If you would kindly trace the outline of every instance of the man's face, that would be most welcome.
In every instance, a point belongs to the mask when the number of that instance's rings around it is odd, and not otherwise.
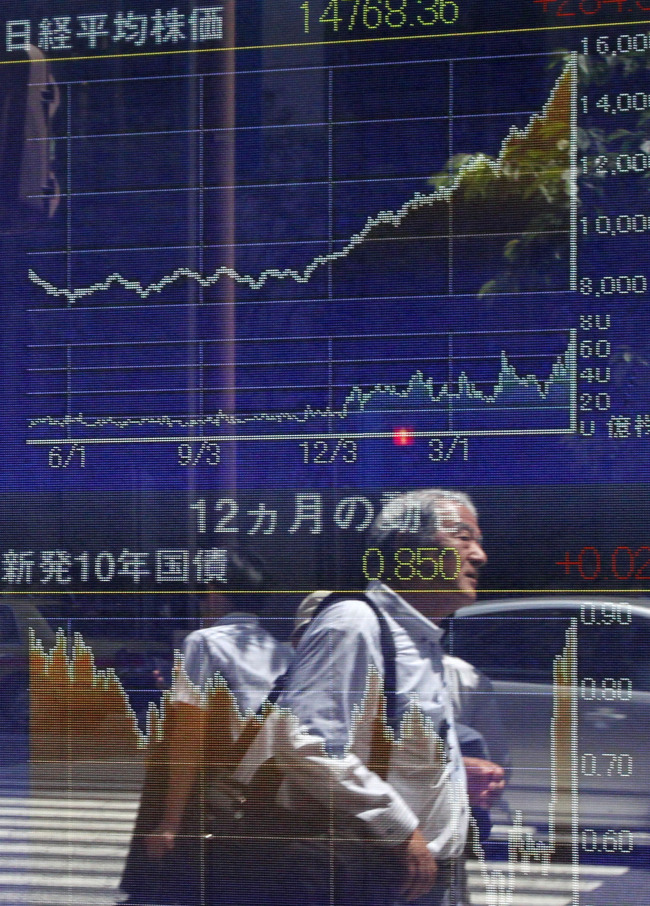
[[[476,518],[468,508],[452,502],[443,502],[439,511],[442,525],[431,542],[418,542],[414,556],[421,565],[418,571],[422,577],[406,582],[395,583],[394,587],[408,598],[411,604],[432,620],[441,619],[450,615],[460,606],[471,604],[476,598],[480,570],[488,560],[482,546],[482,535]]]

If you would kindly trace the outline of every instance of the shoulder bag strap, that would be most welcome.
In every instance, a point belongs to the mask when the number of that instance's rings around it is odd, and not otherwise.
[[[378,620],[380,631],[380,641],[384,665],[384,693],[386,704],[385,714],[379,713],[373,722],[373,727],[369,765],[382,779],[386,778],[392,745],[392,736],[397,733],[398,725],[396,698],[396,651],[394,639],[383,612],[368,596],[360,592],[351,594],[332,592],[321,601],[313,615],[312,620],[316,618],[326,607],[339,600],[362,600],[372,609]],[[256,716],[249,721],[233,746],[231,754],[232,771],[239,764],[258,735],[269,712],[280,696],[284,688],[289,670],[277,677],[271,691],[258,709]],[[392,734],[387,731],[386,724],[392,730]]]
[[[397,724],[396,689],[397,685],[396,672],[396,651],[394,639],[383,612],[368,595],[360,592],[346,593],[333,592],[321,601],[313,615],[312,620],[316,618],[326,607],[340,600],[360,600],[367,604],[374,612],[380,626],[380,641],[384,665],[384,692],[386,699],[386,718],[388,726],[397,733]]]
[[[379,624],[380,632],[380,641],[384,666],[384,689],[385,711],[381,708],[373,720],[370,755],[367,766],[385,781],[388,773],[393,741],[398,729],[396,693],[397,689],[396,668],[396,649],[393,635],[382,610],[370,597],[363,593],[341,593],[333,592],[321,601],[312,618],[314,619],[328,606],[340,600],[360,600],[366,603],[374,612]]]

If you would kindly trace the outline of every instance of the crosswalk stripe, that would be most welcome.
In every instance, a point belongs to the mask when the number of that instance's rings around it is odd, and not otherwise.
[[[109,798],[89,798],[79,799],[63,793],[58,796],[38,796],[6,797],[0,800],[0,813],[12,808],[23,807],[28,804],[30,808],[46,808],[53,805],[67,809],[73,809],[82,805],[85,810],[99,808],[109,811],[131,811],[137,807],[137,797],[122,801],[115,801]]]
[[[88,888],[111,889],[115,892],[115,885],[107,884],[106,876],[102,874],[95,877],[86,874],[72,875],[63,870],[59,872],[43,872],[33,873],[34,880],[40,887],[69,888]],[[0,885],[5,886],[11,886],[22,887],[26,886],[26,878],[25,873],[3,872],[0,876]]]
[[[121,795],[115,796],[110,788],[87,785],[84,797],[78,787],[74,791],[66,784],[54,783],[46,787],[42,784],[29,795],[14,786],[4,787],[4,797],[0,794],[0,904],[10,906],[111,906],[119,899],[118,887],[139,802],[139,789],[121,789]]]
[[[62,803],[61,807],[53,804],[48,807],[40,807],[32,808],[31,804],[0,809],[0,816],[18,816],[26,814],[36,817],[47,817],[58,818],[64,822],[72,818],[82,818],[87,822],[100,824],[105,820],[105,816],[97,811],[97,806],[93,805],[86,809],[79,806],[72,808]],[[121,817],[125,819],[133,818],[138,808],[118,811],[114,810],[109,813],[112,818]]]
[[[574,902],[574,892],[587,893],[597,890],[606,879],[623,876],[629,869],[624,866],[581,865],[577,867],[577,878],[574,884],[574,866],[565,864],[535,865],[516,864],[511,865],[506,861],[481,863],[473,860],[468,862],[468,884],[473,906],[571,906]]]
[[[117,901],[119,883],[138,806],[138,790],[113,800],[110,790],[87,787],[87,798],[80,795],[69,796],[65,785],[41,786],[32,798],[11,786],[5,799],[0,796],[0,906],[110,906]],[[629,870],[624,866],[580,865],[574,880],[572,865],[510,864],[506,861],[481,862],[471,860],[468,864],[468,878],[473,906],[572,906],[574,890],[584,894],[597,890],[606,880],[624,875]]]
[[[5,890],[0,887],[0,904],[11,906],[113,906],[117,901],[115,890],[108,891],[84,889],[83,893],[73,892],[66,889],[56,890],[51,887],[41,887],[30,884],[28,889],[23,890],[15,887]]]
[[[616,865],[610,866],[593,864],[579,866],[580,873],[587,873],[595,876],[614,877],[625,874],[629,869],[625,866]],[[573,866],[565,863],[552,863],[544,867],[544,874],[571,877],[573,872]],[[484,863],[491,869],[506,873],[511,865],[506,861],[496,860]],[[471,860],[467,862],[469,870],[480,870],[480,863],[476,860]],[[514,864],[514,870],[525,874],[528,869],[521,863]],[[533,871],[533,865],[529,870]]]
[[[116,827],[92,833],[85,830],[72,830],[54,822],[37,826],[25,819],[25,821],[16,824],[15,828],[0,829],[0,842],[10,840],[23,840],[27,841],[52,840],[54,835],[65,840],[67,844],[87,842],[97,844],[104,842],[112,842],[130,837],[132,823],[116,825]]]
[[[540,876],[531,878],[529,877],[525,878],[526,885],[531,889],[537,889],[554,892],[566,892],[573,882],[571,878],[563,879],[557,877],[551,878]],[[586,880],[579,877],[578,884],[578,889],[585,892],[597,889],[603,883],[599,880]],[[485,887],[483,880],[480,875],[475,878],[470,877],[469,882],[470,889],[478,891]],[[523,879],[520,874],[517,878],[517,888],[521,889]]]
[[[490,894],[479,892],[471,894],[472,906],[501,906],[501,904],[509,903],[516,904],[516,906],[567,906],[571,903],[571,899],[568,899],[564,896],[552,896],[547,893],[535,894],[524,893],[517,889],[510,899],[496,899],[490,896]]]

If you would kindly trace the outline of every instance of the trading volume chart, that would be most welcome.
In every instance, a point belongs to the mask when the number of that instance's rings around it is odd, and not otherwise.
[[[32,419],[29,425],[35,435],[45,433],[45,443],[53,443],[51,429],[59,428],[58,442],[92,443],[126,436],[133,440],[154,442],[189,428],[194,440],[211,436],[216,439],[297,438],[393,436],[395,423],[408,424],[411,435],[447,434],[572,433],[575,429],[576,361],[576,332],[538,331],[528,333],[366,334],[361,348],[358,336],[248,338],[241,342],[235,371],[237,412],[218,409],[218,397],[223,391],[223,341],[197,342],[199,378],[196,393],[200,400],[196,415],[184,416],[163,409],[170,398],[187,396],[191,388],[184,384],[188,369],[183,360],[185,346],[181,341],[161,343],[120,343],[118,357],[112,343],[31,346],[32,362],[46,363],[58,356],[58,364],[32,364],[30,395],[80,414]],[[513,365],[515,356],[518,362],[544,362],[545,380],[527,372],[525,364]],[[106,396],[120,405],[120,414],[102,415]],[[147,353],[158,357],[149,364],[141,364]]]

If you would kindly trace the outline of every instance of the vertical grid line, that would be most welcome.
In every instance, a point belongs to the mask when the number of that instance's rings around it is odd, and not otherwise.
[[[453,418],[454,412],[452,396],[452,389],[454,356],[453,333],[449,331],[447,345],[447,378],[448,388],[447,401],[448,423],[448,430],[453,432]]]
[[[572,906],[580,906],[580,865],[579,854],[580,850],[579,829],[578,738],[579,729],[578,716],[578,623],[577,618],[572,618],[568,637],[570,654],[570,704],[571,726],[571,749],[570,753],[571,775],[570,795],[571,799],[571,852],[572,874]]]
[[[205,183],[205,164],[204,160],[205,142],[205,85],[203,76],[199,76],[199,120],[198,175],[199,181],[198,204],[198,269],[201,274],[205,274],[204,259],[205,227],[204,199]],[[200,425],[200,433],[204,434],[203,420],[205,409],[205,377],[203,368],[204,362],[204,342],[198,342],[198,391],[196,404]],[[200,306],[204,301],[205,295],[203,284],[199,283],[198,301]]]
[[[71,425],[70,420],[71,416],[72,396],[72,374],[73,370],[72,363],[72,348],[70,344],[66,344],[66,399],[65,403],[66,419],[66,436],[71,438]]]
[[[327,408],[330,413],[332,413],[334,408],[334,392],[333,383],[334,379],[333,366],[333,337],[329,335],[328,340],[328,387]],[[331,433],[333,429],[333,418],[328,416],[328,433]]]
[[[575,328],[570,330],[570,337],[569,346],[566,359],[570,377],[570,398],[569,407],[570,427],[574,433],[578,433],[578,374],[577,355],[578,351],[577,346],[578,342],[577,335],[577,331]]]
[[[201,274],[205,274],[204,261],[204,244],[205,240],[204,229],[204,206],[205,172],[204,158],[205,126],[204,120],[205,114],[205,102],[204,95],[205,91],[204,76],[199,76],[199,120],[198,175],[198,265],[198,269]],[[204,302],[204,286],[199,282],[199,302]]]
[[[450,184],[453,184],[454,176],[453,170],[454,126],[453,118],[454,116],[454,60],[449,60],[449,69],[448,108],[448,164]],[[449,197],[448,212],[448,294],[453,294],[454,283],[453,274],[454,253],[453,238],[453,232],[454,222],[453,213],[454,195],[452,192]]]
[[[334,180],[333,141],[333,71],[331,67],[328,70],[328,96],[327,100],[328,108],[327,112],[328,132],[328,178],[328,255],[332,255],[334,242],[333,237],[333,202]],[[327,287],[328,301],[332,301],[333,293],[333,283],[332,262],[328,262],[328,282]]]
[[[571,53],[569,66],[570,72],[571,93],[570,114],[570,145],[569,149],[570,161],[570,179],[569,183],[570,199],[570,250],[569,273],[569,287],[571,291],[578,291],[578,232],[577,228],[578,222],[578,168],[577,155],[578,77],[577,51]]]
[[[66,139],[66,153],[67,157],[66,164],[66,281],[68,290],[72,290],[72,204],[72,87],[69,82],[66,87],[66,100],[67,104],[66,119],[67,134]],[[68,298],[68,308],[72,308],[72,302]]]

